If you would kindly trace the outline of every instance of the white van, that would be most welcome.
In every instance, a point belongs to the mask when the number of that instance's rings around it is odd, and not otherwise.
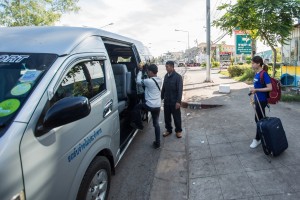
[[[136,91],[135,78],[137,65],[140,61],[147,62],[151,57],[148,51],[141,42],[101,30],[88,28],[62,27],[16,27],[12,28],[0,28],[0,178],[0,197],[4,200],[15,199],[43,200],[106,199],[109,191],[111,175],[115,171],[115,167],[133,138],[137,131],[130,127],[130,113],[133,108],[140,100],[137,96]]]

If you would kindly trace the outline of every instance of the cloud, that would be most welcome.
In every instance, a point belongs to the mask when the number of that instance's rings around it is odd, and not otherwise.
[[[101,27],[110,23],[114,23],[114,25],[105,27],[104,29],[113,32],[142,41],[147,46],[151,46],[150,51],[156,56],[168,51],[176,51],[185,50],[188,42],[187,33],[183,32],[175,32],[174,29],[179,29],[189,31],[189,35],[190,47],[195,46],[194,40],[201,42],[206,42],[206,35],[204,26],[206,26],[206,1],[204,0],[132,0],[128,1],[118,0],[86,0],[78,2],[81,9],[77,14],[68,14],[64,15],[58,24],[64,24],[74,26],[82,26]],[[219,31],[212,31],[212,38],[217,38]]]

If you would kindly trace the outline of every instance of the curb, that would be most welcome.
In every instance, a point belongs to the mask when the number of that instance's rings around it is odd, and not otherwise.
[[[220,107],[224,105],[218,104],[202,104],[200,101],[199,103],[195,102],[184,102],[184,100],[181,104],[182,109],[183,108],[196,109],[208,109],[218,107]]]

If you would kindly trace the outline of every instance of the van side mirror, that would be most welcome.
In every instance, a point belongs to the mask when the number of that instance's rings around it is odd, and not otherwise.
[[[37,130],[35,135],[38,137],[48,132],[52,129],[78,120],[88,116],[91,110],[91,107],[88,99],[85,97],[79,96],[81,97],[67,97],[60,100],[53,105],[47,112],[44,118],[43,123],[41,126],[37,127]]]

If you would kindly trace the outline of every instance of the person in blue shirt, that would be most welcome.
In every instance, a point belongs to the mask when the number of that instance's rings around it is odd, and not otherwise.
[[[255,72],[254,81],[253,79],[254,88],[250,88],[250,92],[257,95],[254,95],[255,110],[256,108],[257,117],[255,114],[255,121],[256,123],[265,116],[265,108],[268,104],[268,92],[272,91],[272,86],[270,77],[266,71],[264,70],[267,66],[263,63],[263,59],[259,56],[254,56],[252,59],[252,67]],[[253,140],[250,146],[250,148],[255,148],[260,144],[261,144],[260,136],[258,130],[256,132],[256,136]],[[258,102],[260,102],[261,108],[260,107]],[[263,79],[262,81],[260,77],[264,78]],[[261,73],[263,73],[262,77]]]

